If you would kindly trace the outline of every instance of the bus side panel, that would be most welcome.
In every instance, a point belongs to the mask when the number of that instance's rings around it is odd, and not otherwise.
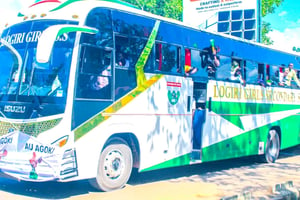
[[[131,120],[135,127],[137,127],[137,133],[140,144],[140,170],[143,171],[189,164],[189,154],[192,148],[192,111],[191,107],[192,91],[193,85],[192,80],[188,78],[169,76],[165,75],[155,84],[143,93],[128,106],[124,110],[123,112],[133,113],[138,114],[136,120]]]
[[[286,148],[294,145],[299,144],[299,124],[294,122],[299,119],[297,114],[300,110],[299,102],[295,97],[299,95],[299,91],[282,88],[265,88],[258,85],[248,85],[244,87],[237,83],[228,83],[220,81],[210,81],[208,85],[208,105],[210,110],[207,114],[203,132],[203,138],[202,149],[203,161],[217,160],[264,153],[265,143],[267,140],[267,135],[269,130],[275,127],[279,128],[281,136],[281,148]]]
[[[109,118],[82,136],[76,143],[78,166],[80,178],[91,178],[96,176],[97,172],[98,161],[101,150],[107,139],[115,134],[129,133],[134,134],[138,141],[140,148],[140,171],[183,165],[189,164],[189,157],[192,147],[192,113],[191,104],[193,83],[191,79],[171,76],[162,76],[156,83],[132,99],[128,98],[129,102],[116,112],[112,114]],[[129,97],[125,95],[123,99]]]
[[[280,121],[281,135],[281,149],[289,148],[290,147],[300,144],[300,116],[298,111],[298,114],[284,119]]]

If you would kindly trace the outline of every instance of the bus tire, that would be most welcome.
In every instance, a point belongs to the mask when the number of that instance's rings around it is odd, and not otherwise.
[[[131,148],[127,144],[125,141],[121,139],[107,145],[102,152],[99,159],[97,177],[90,181],[91,185],[98,190],[105,191],[109,191],[117,189],[123,188],[129,179],[130,177],[133,165],[133,160]]]
[[[274,163],[277,159],[279,157],[280,145],[280,140],[278,132],[274,129],[271,129],[268,134],[266,146],[264,157],[264,161],[268,163]]]

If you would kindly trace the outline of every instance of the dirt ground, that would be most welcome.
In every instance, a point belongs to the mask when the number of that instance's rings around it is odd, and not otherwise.
[[[1,186],[0,196],[0,200],[15,199],[13,200],[51,199],[90,200],[184,200],[200,200],[221,199],[222,197],[240,194],[244,192],[248,192],[252,195],[254,199],[268,199],[272,193],[272,188],[277,184],[292,181],[297,188],[300,188],[300,146],[294,151],[288,152],[273,164],[264,164],[252,162],[244,164],[239,160],[228,162],[226,167],[220,169],[205,169],[208,168],[214,168],[214,165],[208,165],[201,169],[194,167],[183,167],[178,170],[172,170],[168,175],[168,171],[173,169],[168,169],[163,172],[150,173],[150,179],[144,183],[142,182],[131,182],[124,188],[120,190],[105,193],[87,189],[82,189],[82,185],[68,185],[63,189],[59,188],[64,185],[49,186],[49,190],[43,186],[23,186],[16,190],[10,190],[17,185]],[[51,196],[43,195],[46,191],[50,193],[61,192],[61,196],[58,194]],[[139,179],[144,181],[143,176]],[[191,172],[184,171],[189,169]],[[160,176],[166,176],[161,179]],[[83,190],[77,192],[75,190]]]
[[[275,185],[289,181],[293,181],[293,185],[300,187],[300,156],[292,156],[294,157],[284,158],[279,160],[273,164],[259,164],[252,166],[246,166],[228,169],[218,172],[208,173],[207,175],[200,177],[196,175],[189,177],[184,177],[169,180],[134,186],[127,185],[125,189],[106,193],[92,193],[85,195],[77,196],[69,199],[76,200],[88,199],[91,200],[121,200],[176,200],[209,200],[236,195],[241,195],[242,193],[249,192],[254,199],[269,199],[275,196],[272,191]]]

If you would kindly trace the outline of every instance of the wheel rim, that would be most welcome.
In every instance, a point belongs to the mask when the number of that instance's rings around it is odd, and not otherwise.
[[[270,131],[270,154],[275,156],[277,154],[279,146],[278,145],[278,141],[276,137],[277,136],[275,131]]]
[[[124,170],[125,166],[125,162],[123,157],[120,151],[114,150],[112,151],[110,151],[106,156],[104,160],[104,164],[103,167],[104,173],[108,178],[112,179],[116,179],[121,176]]]
[[[268,152],[267,154],[271,162],[273,162],[277,159],[279,152],[279,140],[277,132],[275,130],[271,130],[269,133],[269,137]]]

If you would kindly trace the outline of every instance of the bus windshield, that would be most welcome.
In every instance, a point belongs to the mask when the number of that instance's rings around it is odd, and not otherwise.
[[[2,42],[0,48],[0,57],[1,63],[0,72],[1,76],[0,81],[0,95],[2,102],[4,96],[9,96],[11,100],[26,101],[32,99],[29,97],[49,97],[66,99],[67,94],[68,80],[73,47],[74,43],[75,34],[73,33],[64,34],[57,38],[56,42],[55,42],[49,62],[45,63],[39,63],[36,59],[36,52],[38,40],[44,30],[52,25],[63,24],[75,24],[67,21],[49,20],[45,20],[43,21],[35,21],[25,22],[13,26],[3,31],[1,38]]]

